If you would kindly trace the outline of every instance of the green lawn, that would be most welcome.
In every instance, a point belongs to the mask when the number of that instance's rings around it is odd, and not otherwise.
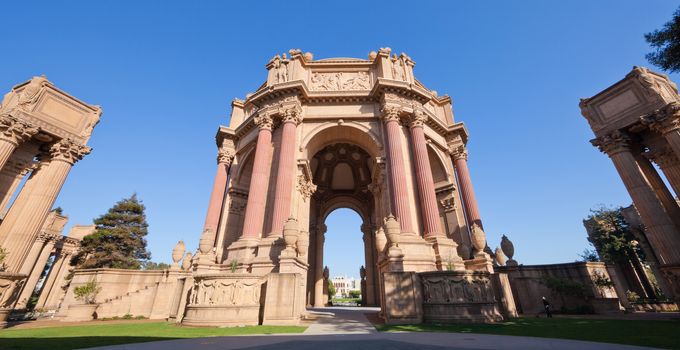
[[[26,349],[35,350],[62,350],[100,346],[174,339],[219,336],[283,333],[299,333],[304,331],[307,327],[291,326],[258,326],[223,328],[201,328],[179,327],[172,323],[160,322],[147,323],[92,324],[75,326],[27,329],[14,329],[0,330],[0,348],[4,350]]]
[[[680,349],[680,321],[621,320],[576,319],[558,318],[519,318],[507,322],[492,324],[419,325],[397,325],[393,326],[377,325],[379,331],[457,332],[464,333],[477,333],[524,336],[570,339],[647,346],[674,349]]]

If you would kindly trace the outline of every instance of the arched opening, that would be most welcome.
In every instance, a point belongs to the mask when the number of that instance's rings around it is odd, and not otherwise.
[[[374,253],[373,232],[373,223],[375,215],[375,195],[371,189],[375,169],[374,158],[378,148],[369,144],[372,140],[366,133],[360,138],[354,139],[351,133],[345,133],[343,138],[334,138],[335,143],[325,137],[340,131],[355,130],[348,127],[336,127],[323,130],[317,134],[324,142],[312,137],[309,143],[315,151],[309,159],[312,179],[317,188],[310,202],[310,244],[307,299],[307,306],[321,307],[340,302],[344,305],[359,304],[375,307],[378,303],[375,291],[377,287],[377,261]],[[338,299],[334,303],[328,287],[329,283],[334,285]]]
[[[333,288],[329,287],[329,297],[332,305],[344,305],[349,306],[361,303],[361,283],[360,268],[365,265],[365,254],[363,236],[361,229],[363,222],[362,218],[356,211],[346,208],[339,208],[334,210],[324,219],[327,230],[325,234],[324,254],[324,265],[329,268],[329,278]]]

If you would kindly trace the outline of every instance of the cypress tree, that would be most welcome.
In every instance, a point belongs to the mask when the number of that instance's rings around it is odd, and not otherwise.
[[[150,259],[151,255],[146,249],[146,241],[145,237],[148,233],[148,226],[145,214],[145,207],[137,198],[135,193],[130,198],[124,199],[118,202],[105,214],[94,220],[96,231],[84,237],[81,244],[81,249],[74,257],[72,263],[80,268],[106,268],[139,269]]]

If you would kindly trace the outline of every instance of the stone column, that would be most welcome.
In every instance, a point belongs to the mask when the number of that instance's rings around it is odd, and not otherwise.
[[[654,190],[658,198],[664,207],[672,222],[676,225],[676,229],[680,230],[680,207],[677,202],[656,170],[648,159],[642,156],[639,152],[635,152],[634,156],[642,172],[651,186]]]
[[[476,224],[483,228],[482,222],[473,188],[471,179],[467,165],[467,159],[468,155],[465,146],[461,145],[450,149],[450,152],[453,159],[459,187],[461,192],[466,215],[468,220],[468,224],[471,228],[473,224]]]
[[[323,260],[323,252],[325,237],[326,230],[327,228],[325,224],[320,224],[322,225],[317,226],[316,241],[316,259],[314,271],[315,274],[314,279],[314,307],[325,307],[324,298],[324,291]]]
[[[0,115],[0,170],[3,167],[19,144],[29,139],[39,132],[38,128],[34,127],[27,123],[9,114]]]
[[[270,115],[264,115],[256,117],[255,122],[259,128],[252,174],[249,189],[244,221],[242,238],[251,239],[259,239],[262,233],[265,208],[268,174],[267,168],[268,164],[268,159],[271,147],[273,121]]]
[[[375,306],[374,274],[373,271],[376,267],[373,256],[374,250],[372,242],[373,238],[373,226],[369,224],[362,224],[361,229],[363,236],[365,256],[365,267],[366,273],[365,290],[365,294],[364,298],[366,302],[366,306]]]
[[[647,237],[661,265],[674,264],[680,263],[680,236],[664,207],[658,198],[651,184],[649,183],[631,151],[630,141],[627,135],[616,131],[610,134],[590,141],[610,157],[623,181],[640,215],[642,221],[646,228]]]
[[[414,232],[409,208],[409,201],[406,180],[405,167],[403,157],[403,146],[401,140],[401,127],[399,118],[399,109],[395,107],[388,107],[383,108],[383,119],[386,129],[386,140],[388,151],[389,177],[391,188],[391,195],[392,209],[398,220],[401,225],[401,232],[408,233]]]
[[[658,150],[653,150],[644,155],[657,164],[664,174],[676,195],[676,196],[680,196],[680,160],[678,156],[676,156],[670,147],[665,147],[664,149]]]
[[[439,217],[438,206],[435,193],[434,182],[432,174],[427,149],[427,145],[423,128],[427,118],[422,111],[416,110],[412,116],[409,124],[413,148],[413,154],[415,162],[415,172],[419,198],[421,207],[424,233],[423,231],[424,236],[433,236],[446,235],[442,232]]]
[[[293,187],[293,181],[295,177],[295,157],[296,129],[301,120],[300,114],[296,108],[289,108],[281,111],[282,127],[282,133],[276,179],[274,202],[274,208],[269,236],[281,236],[284,222],[288,219],[291,214],[291,206],[292,200],[291,196]]]
[[[17,162],[10,160],[5,165],[0,172],[0,217],[4,216],[9,208],[8,207],[10,201],[22,180],[30,170],[30,165],[19,161]]]
[[[650,129],[658,132],[666,139],[676,156],[680,158],[680,104],[671,104],[665,108],[662,112],[655,114],[651,116],[643,117],[642,123],[649,125]]]
[[[17,304],[16,304],[15,308],[20,309],[24,309],[27,305],[28,302],[34,291],[38,281],[40,278],[54,247],[55,241],[55,237],[44,234],[42,234],[36,242],[36,245],[42,248],[38,257],[32,265],[33,266],[27,281],[24,285]]]
[[[222,210],[225,197],[225,193],[229,169],[234,157],[234,153],[232,149],[223,149],[219,151],[217,159],[218,164],[212,191],[211,193],[209,205],[207,212],[201,240],[211,240],[213,245],[215,238],[219,223],[221,210]]]
[[[40,167],[32,174],[33,180],[21,192],[0,227],[0,241],[7,250],[8,254],[6,263],[10,272],[18,272],[41,229],[60,191],[73,164],[90,152],[90,148],[76,143],[68,139],[64,139],[52,145],[49,151],[49,159],[42,162]]]
[[[51,294],[61,270],[64,268],[64,263],[68,264],[68,262],[64,255],[63,249],[57,253],[57,255],[49,272],[41,292],[37,303],[35,308],[43,308],[46,306],[49,295]]]

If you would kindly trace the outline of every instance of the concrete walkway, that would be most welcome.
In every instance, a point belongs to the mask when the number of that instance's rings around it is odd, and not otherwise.
[[[216,337],[207,338],[172,340],[92,348],[99,350],[177,350],[181,349],[206,350],[250,349],[255,350],[335,350],[340,349],[363,350],[376,350],[380,349],[401,350],[415,349],[422,350],[457,349],[461,350],[482,349],[517,350],[640,350],[653,348],[570,340],[463,333],[427,333],[423,332],[403,333],[378,333],[363,313],[377,311],[377,309],[357,308],[324,308],[310,310],[311,314],[316,320],[303,334],[244,336]]]

